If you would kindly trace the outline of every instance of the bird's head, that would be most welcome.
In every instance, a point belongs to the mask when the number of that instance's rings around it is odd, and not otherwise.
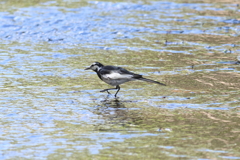
[[[94,62],[91,66],[88,67],[84,70],[89,70],[90,69],[96,72],[101,68],[104,66],[104,65],[98,62]]]

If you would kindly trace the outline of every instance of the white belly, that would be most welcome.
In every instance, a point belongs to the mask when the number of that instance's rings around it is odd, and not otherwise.
[[[126,82],[136,80],[132,78],[132,75],[121,75],[117,73],[115,74],[109,74],[102,76],[102,80],[105,82],[110,85],[115,86],[122,84]]]
[[[115,86],[122,84],[126,82],[131,81],[131,80],[120,79],[118,80],[107,79],[103,79],[103,81],[110,85]]]

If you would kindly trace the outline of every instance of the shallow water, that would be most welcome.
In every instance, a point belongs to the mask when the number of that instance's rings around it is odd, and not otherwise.
[[[154,1],[134,1],[130,2],[116,1],[43,1],[15,1],[1,1],[0,16],[0,72],[0,111],[1,123],[0,136],[0,159],[150,159],[240,159],[239,128],[240,117],[239,113],[240,99],[240,68],[239,64],[240,48],[240,38],[239,3],[235,1],[214,1],[202,0],[189,2],[184,0]],[[94,72],[83,70],[95,61],[120,66],[149,78],[165,83],[166,87],[139,81],[131,82],[122,85],[117,99],[99,91],[110,86],[100,81]]]

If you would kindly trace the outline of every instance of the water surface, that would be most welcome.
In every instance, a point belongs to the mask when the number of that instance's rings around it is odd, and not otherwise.
[[[119,1],[42,1],[1,1],[0,16],[0,91],[1,118],[0,141],[0,159],[155,159],[240,159],[239,128],[240,117],[239,113],[240,99],[240,68],[239,64],[240,40],[239,2],[233,1],[210,1],[206,0],[192,1],[177,0],[161,1],[133,1],[129,2]],[[149,78],[165,83],[166,87],[139,81],[131,82],[122,85],[117,99],[112,96],[98,91],[111,87],[100,81],[94,72],[83,70],[97,60],[104,64],[120,66]]]

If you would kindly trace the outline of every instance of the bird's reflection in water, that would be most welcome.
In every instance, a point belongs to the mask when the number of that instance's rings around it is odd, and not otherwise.
[[[95,109],[94,113],[100,115],[102,120],[103,119],[104,119],[104,123],[101,123],[103,124],[97,126],[98,130],[120,130],[118,129],[122,130],[124,128],[126,128],[129,123],[130,120],[131,122],[131,119],[128,112],[129,112],[129,109],[124,105],[128,103],[126,101],[122,101],[118,99],[112,99],[106,98],[98,104],[96,109]]]
[[[122,102],[118,99],[117,98],[113,99],[108,99],[108,96],[105,100],[101,101],[101,102],[104,107],[117,108],[126,108],[123,102]]]

